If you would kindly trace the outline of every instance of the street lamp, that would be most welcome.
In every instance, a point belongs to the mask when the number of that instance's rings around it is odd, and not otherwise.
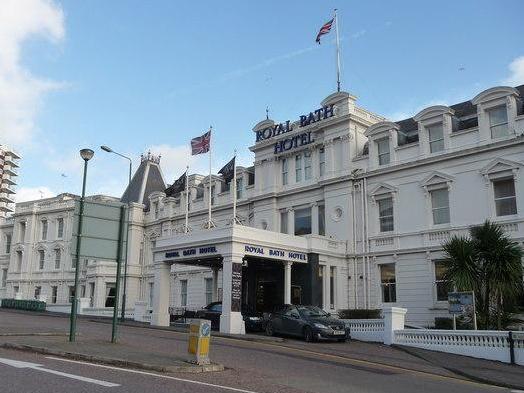
[[[74,291],[71,307],[70,324],[70,330],[69,341],[74,342],[76,337],[76,324],[77,314],[78,292],[80,250],[82,237],[82,231],[83,217],[85,193],[88,161],[94,156],[94,151],[90,149],[80,149],[80,155],[84,162],[82,190],[79,209],[78,228],[76,246],[76,255]]]
[[[123,287],[122,302],[121,321],[125,321],[126,294],[127,282],[127,267],[128,253],[127,251],[129,247],[128,245],[129,231],[129,209],[128,211],[128,227],[126,233],[126,250],[124,264]],[[128,187],[131,181],[132,171],[132,159],[129,157],[115,151],[107,145],[103,145],[99,147],[106,152],[115,154],[128,160],[129,162],[129,170]]]

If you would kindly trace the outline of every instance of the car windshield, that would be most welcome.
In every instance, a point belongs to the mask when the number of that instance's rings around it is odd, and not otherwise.
[[[325,317],[330,315],[318,307],[316,306],[297,306],[297,308],[302,317]]]

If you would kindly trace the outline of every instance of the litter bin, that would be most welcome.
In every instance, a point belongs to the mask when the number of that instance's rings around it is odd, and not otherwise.
[[[211,321],[202,319],[192,321],[190,325],[189,334],[188,353],[192,355],[190,361],[199,365],[203,365],[210,364],[209,355],[211,325]]]

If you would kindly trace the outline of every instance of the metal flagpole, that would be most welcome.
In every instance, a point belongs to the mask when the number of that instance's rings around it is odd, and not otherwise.
[[[211,215],[212,210],[211,206],[212,196],[211,191],[212,193],[212,161],[211,152],[212,150],[211,145],[212,147],[211,140],[211,136],[210,134],[209,149],[208,153],[209,155],[209,186],[208,207],[208,221],[204,224],[204,228],[209,229],[214,228],[215,226],[214,222],[212,220],[212,213]],[[209,132],[211,133],[212,129],[211,125],[210,128]]]
[[[337,65],[337,91],[340,92],[340,84],[341,86],[340,77],[340,46],[339,33],[338,22],[337,9],[334,9],[334,17],[336,32],[336,45]]]
[[[188,233],[188,223],[189,203],[189,196],[188,177],[188,172],[189,166],[186,166],[186,176],[185,180],[186,184],[186,190],[185,211],[185,225],[184,232],[187,233]]]
[[[236,162],[236,155],[237,153],[235,148],[234,155],[233,178],[233,187],[234,185],[233,192],[233,219],[232,223],[234,224],[237,223],[236,207],[237,199],[237,189]]]

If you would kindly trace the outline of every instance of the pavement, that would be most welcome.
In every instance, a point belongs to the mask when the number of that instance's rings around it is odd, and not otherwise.
[[[500,386],[524,391],[524,367],[411,348],[401,348],[362,342],[340,343],[334,342],[308,343],[290,338],[277,341],[249,337],[249,342],[238,337],[212,337],[210,357],[215,362],[224,365],[224,371],[187,374],[181,369],[162,368],[166,364],[176,366],[184,358],[187,348],[187,334],[173,329],[152,329],[144,325],[131,323],[119,327],[119,344],[110,344],[111,330],[110,325],[85,319],[78,320],[79,334],[77,343],[68,343],[64,335],[67,331],[68,318],[21,312],[15,312],[0,309],[0,343],[11,348],[46,348],[39,354],[1,349],[9,352],[10,359],[16,354],[23,357],[40,356],[37,362],[47,362],[50,349],[58,356],[63,356],[72,361],[79,361],[77,371],[82,374],[91,375],[85,369],[85,362],[94,362],[132,370],[151,370],[162,375],[189,378],[205,383],[218,383],[225,392],[232,387],[251,392],[317,392],[321,393],[360,392],[442,392],[451,393],[504,391]],[[0,364],[0,379],[5,368]],[[185,381],[177,391],[184,391]],[[136,363],[148,366],[139,368]],[[20,393],[27,390],[12,390]],[[17,337],[13,333],[24,334]]]

